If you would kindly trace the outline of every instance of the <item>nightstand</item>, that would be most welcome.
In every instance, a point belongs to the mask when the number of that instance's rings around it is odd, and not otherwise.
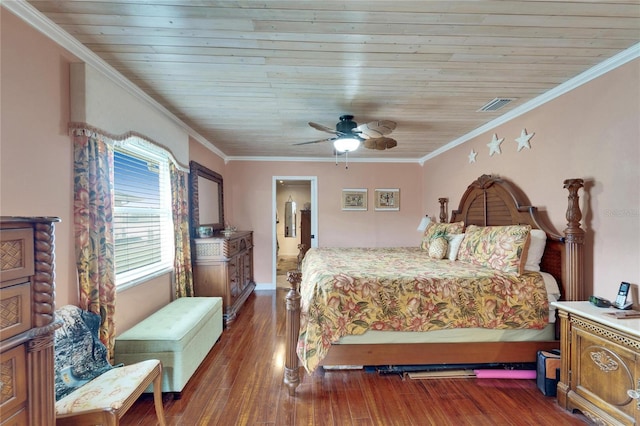
[[[605,313],[618,311],[612,308],[598,308],[588,302],[556,302],[552,304],[558,309],[561,331],[561,371],[557,391],[558,404],[569,411],[578,410],[597,424],[628,425],[640,424],[640,368],[638,364],[640,357],[640,319],[617,319]]]

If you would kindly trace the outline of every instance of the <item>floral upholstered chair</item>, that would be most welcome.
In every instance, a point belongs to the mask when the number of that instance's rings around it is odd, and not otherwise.
[[[55,363],[56,425],[100,424],[105,425],[118,425],[120,419],[152,382],[153,387],[155,410],[160,425],[165,425],[161,391],[162,367],[159,360],[152,359],[125,366],[111,366],[107,358],[107,350],[98,337],[100,317],[93,313],[82,310],[75,306],[68,305],[56,310],[56,317],[63,325],[55,331]]]

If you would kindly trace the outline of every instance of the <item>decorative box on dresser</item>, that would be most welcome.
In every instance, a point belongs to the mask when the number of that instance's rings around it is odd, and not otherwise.
[[[255,287],[253,272],[253,240],[252,231],[237,231],[226,235],[216,233],[212,238],[195,238],[194,292],[196,296],[212,297],[222,297],[225,324],[230,324],[236,317],[240,309]]]
[[[53,359],[54,332],[58,325],[54,318],[54,222],[58,222],[59,218],[20,218],[2,216],[0,220],[0,425],[21,425],[46,426],[55,424],[55,405]]]
[[[561,369],[557,392],[558,403],[564,408],[571,411],[578,410],[595,423],[606,425],[640,425],[640,369],[638,365],[640,359],[640,318],[628,319],[616,319],[607,312],[621,312],[613,308],[598,308],[588,302],[554,302],[559,312],[561,332]]]

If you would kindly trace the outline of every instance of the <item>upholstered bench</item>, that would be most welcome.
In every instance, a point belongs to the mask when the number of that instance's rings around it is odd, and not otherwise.
[[[148,359],[160,359],[163,367],[162,392],[180,393],[190,378],[221,335],[223,327],[222,312],[222,297],[184,297],[175,300],[116,337],[115,350],[115,362],[128,364]],[[152,392],[149,387],[146,392]]]

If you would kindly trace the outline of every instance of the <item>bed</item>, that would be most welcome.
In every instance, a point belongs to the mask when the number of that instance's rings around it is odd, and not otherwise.
[[[311,374],[318,366],[364,365],[368,366],[509,363],[535,362],[536,351],[559,347],[554,325],[555,313],[549,310],[550,300],[581,300],[584,231],[580,226],[581,215],[577,193],[583,185],[582,179],[567,179],[563,186],[569,191],[565,235],[560,235],[548,225],[537,208],[530,206],[526,197],[516,186],[497,176],[483,175],[470,184],[447,223],[446,198],[440,198],[442,224],[433,224],[427,230],[429,241],[446,236],[450,244],[457,238],[461,246],[452,259],[432,260],[428,242],[420,247],[390,248],[321,248],[309,250],[303,260],[301,271],[288,272],[290,287],[286,297],[286,352],[284,380],[292,396],[300,382],[301,365]],[[525,270],[525,259],[535,244],[540,253],[536,262],[540,272]],[[545,237],[542,243],[533,241],[533,234]],[[473,250],[487,251],[480,257]],[[509,255],[501,257],[496,254],[503,251]],[[489,236],[493,245],[485,244]]]

